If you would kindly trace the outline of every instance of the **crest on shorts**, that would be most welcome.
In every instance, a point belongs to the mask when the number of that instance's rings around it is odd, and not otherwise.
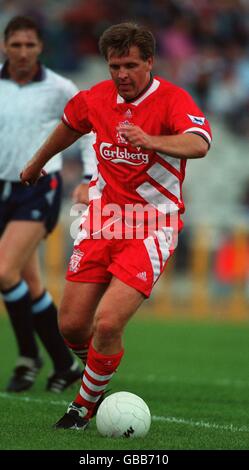
[[[69,271],[73,272],[77,272],[79,270],[81,259],[83,258],[84,254],[85,253],[78,249],[74,250],[73,249],[73,253],[70,259],[69,264]]]

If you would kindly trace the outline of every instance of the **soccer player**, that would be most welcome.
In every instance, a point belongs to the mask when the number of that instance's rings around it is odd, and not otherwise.
[[[81,370],[66,346],[59,332],[57,321],[57,310],[49,292],[45,289],[41,277],[37,248],[41,240],[47,236],[55,227],[59,212],[61,197],[61,157],[59,153],[46,168],[47,175],[33,187],[25,187],[20,182],[19,176],[21,168],[60,120],[63,109],[68,100],[78,91],[74,84],[41,64],[38,59],[42,49],[42,39],[40,30],[34,21],[25,17],[15,17],[7,25],[4,34],[4,51],[6,55],[6,61],[0,68],[0,133],[1,149],[0,172],[0,288],[18,346],[19,354],[14,370],[7,387],[8,392],[19,392],[29,389],[33,384],[37,374],[43,364],[35,335],[37,333],[51,358],[54,370],[48,378],[46,389],[55,392],[60,392],[80,378]],[[86,139],[91,140],[90,134]]]
[[[63,336],[73,351],[83,357],[89,345],[88,353],[80,390],[62,418],[55,424],[56,428],[85,429],[96,411],[107,385],[118,367],[124,353],[122,338],[125,326],[141,304],[150,294],[174,249],[177,232],[182,227],[181,216],[184,210],[182,187],[187,159],[204,157],[208,151],[211,140],[211,131],[206,118],[186,91],[161,78],[152,76],[155,41],[150,31],[133,23],[123,23],[109,27],[100,38],[100,50],[107,61],[112,79],[99,83],[89,90],[80,92],[66,104],[63,120],[22,171],[21,178],[24,184],[32,184],[40,177],[43,166],[54,154],[68,146],[82,135],[94,129],[96,133],[95,149],[98,161],[98,172],[93,176],[89,189],[90,206],[82,221],[82,229],[77,240],[69,265],[59,316],[59,325]],[[158,215],[157,225],[153,229],[153,220],[143,216],[141,208],[148,207]],[[138,205],[141,209],[137,212],[139,224],[133,223],[133,213],[131,205]],[[133,236],[134,228],[141,228],[144,224],[144,237],[139,229]]]

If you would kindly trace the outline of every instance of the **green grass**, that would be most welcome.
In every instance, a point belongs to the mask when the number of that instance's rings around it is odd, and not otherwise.
[[[5,393],[5,389],[16,355],[16,347],[6,317],[0,314],[1,342],[0,350],[1,356],[0,401],[1,411],[0,449],[11,450],[28,450],[33,449],[46,450],[102,450],[106,450],[181,449],[249,449],[249,378],[248,374],[249,354],[249,325],[190,323],[154,321],[148,318],[131,321],[126,333],[125,344],[126,353],[118,371],[111,383],[112,391],[126,390],[140,395],[149,405],[153,417],[151,429],[148,435],[142,439],[109,439],[101,437],[98,433],[94,421],[86,432],[52,430],[52,425],[65,411],[66,404],[72,400],[78,389],[76,386],[59,395],[43,391],[50,365],[48,359],[31,391],[15,395]]]

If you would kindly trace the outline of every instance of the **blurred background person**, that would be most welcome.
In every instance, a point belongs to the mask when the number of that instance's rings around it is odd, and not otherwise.
[[[55,73],[41,64],[38,58],[42,50],[42,38],[40,29],[34,21],[28,17],[18,16],[11,19],[4,30],[4,52],[6,59],[0,70],[0,97],[1,115],[0,119],[1,149],[0,178],[0,228],[1,232],[0,245],[0,287],[4,303],[10,319],[17,343],[19,354],[13,374],[6,389],[11,392],[18,392],[29,389],[33,385],[37,374],[43,363],[35,336],[37,332],[52,361],[54,370],[47,380],[46,389],[55,392],[60,392],[79,379],[81,372],[59,334],[57,323],[57,309],[50,294],[42,283],[38,253],[38,245],[54,228],[57,222],[60,208],[62,187],[60,172],[61,168],[61,155],[58,154],[52,165],[47,165],[46,174],[34,188],[22,186],[19,181],[19,174],[24,162],[28,160],[34,151],[53,128],[60,120],[65,103],[77,92],[76,86],[70,81]],[[92,147],[93,138],[88,136],[87,147]]]

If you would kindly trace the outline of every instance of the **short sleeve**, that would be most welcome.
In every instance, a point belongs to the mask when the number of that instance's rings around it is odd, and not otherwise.
[[[89,133],[92,129],[92,125],[88,118],[87,92],[81,91],[74,96],[74,97],[70,99],[66,105],[64,110],[64,114],[62,120],[63,122],[74,130],[80,133],[84,134]]]
[[[182,89],[178,89],[177,93],[172,96],[170,105],[169,110],[169,127],[173,134],[191,133],[195,133],[200,135],[210,144],[212,140],[212,135],[209,123],[207,119],[203,113],[196,104],[192,98],[187,92]]]

